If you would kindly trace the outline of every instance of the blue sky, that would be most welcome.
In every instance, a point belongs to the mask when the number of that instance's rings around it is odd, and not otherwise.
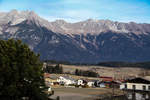
[[[69,22],[75,22],[85,20],[90,18],[95,19],[107,19],[115,21],[128,22],[132,21],[140,23],[150,23],[150,0],[0,0],[0,12],[9,11],[13,9],[16,9],[21,11],[24,10],[30,10],[35,11],[38,15],[47,19],[50,21],[52,21],[58,19],[63,19]]]

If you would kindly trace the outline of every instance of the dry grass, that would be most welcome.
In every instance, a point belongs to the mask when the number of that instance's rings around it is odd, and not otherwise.
[[[77,80],[78,79],[82,79],[95,80],[99,80],[99,78],[89,77],[80,76],[72,75],[68,74],[70,75],[66,74],[51,74],[51,77],[55,76],[54,77],[64,76],[68,76],[72,77],[72,78]]]
[[[105,76],[110,76],[119,78],[123,78],[133,76],[138,76],[142,73],[146,71],[148,71],[150,74],[150,71],[148,70],[147,70],[140,68],[134,68],[128,67],[116,68],[110,67],[96,66],[83,66],[69,65],[62,65],[62,66],[64,70],[64,72],[69,72],[74,73],[75,69],[86,70],[91,70],[96,72],[100,74],[98,75]]]
[[[112,93],[112,89],[104,88],[71,88],[59,87],[55,88],[57,87],[54,88],[53,86],[53,90],[55,91],[53,98],[54,98],[58,96],[60,96],[61,100],[92,100],[98,98],[100,97],[98,96],[107,95],[111,95]],[[115,90],[115,94],[117,95],[121,95],[123,92],[120,90]]]

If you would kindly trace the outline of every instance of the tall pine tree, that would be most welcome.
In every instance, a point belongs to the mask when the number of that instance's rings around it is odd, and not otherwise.
[[[43,92],[46,88],[44,81],[42,68],[42,64],[39,59],[39,55],[37,55],[29,49],[27,45],[23,44],[20,40],[15,40],[11,39],[6,41],[4,40],[0,40],[0,100],[21,100],[25,97],[29,98],[29,100],[47,100],[48,96]]]

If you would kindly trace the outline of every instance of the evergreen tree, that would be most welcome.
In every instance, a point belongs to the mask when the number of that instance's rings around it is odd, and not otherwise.
[[[0,40],[0,100],[22,100],[24,96],[25,97],[29,98],[29,100],[47,100],[48,96],[43,92],[46,88],[44,81],[42,68],[42,64],[39,59],[39,55],[37,55],[29,49],[27,45],[23,44],[20,40],[15,40],[11,39],[7,41],[4,40]]]
[[[48,66],[50,65],[46,66],[47,67],[43,70],[48,73],[63,74],[63,68],[64,67],[60,66],[60,64],[55,65],[57,66]]]
[[[75,71],[75,75],[79,75],[79,70],[77,68]]]
[[[93,77],[99,77],[99,74],[95,72],[88,70],[87,71],[81,70],[76,69],[74,73],[76,73],[74,74],[80,76]]]

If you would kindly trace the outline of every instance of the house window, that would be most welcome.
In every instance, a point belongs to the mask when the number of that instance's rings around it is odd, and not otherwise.
[[[141,96],[145,99],[146,98],[146,94],[144,94]]]
[[[125,89],[127,89],[127,84],[125,84]]]
[[[143,90],[146,90],[146,86],[143,85]]]
[[[134,91],[136,89],[136,85],[134,85],[132,87]]]
[[[148,86],[149,91],[150,90],[150,86]]]

